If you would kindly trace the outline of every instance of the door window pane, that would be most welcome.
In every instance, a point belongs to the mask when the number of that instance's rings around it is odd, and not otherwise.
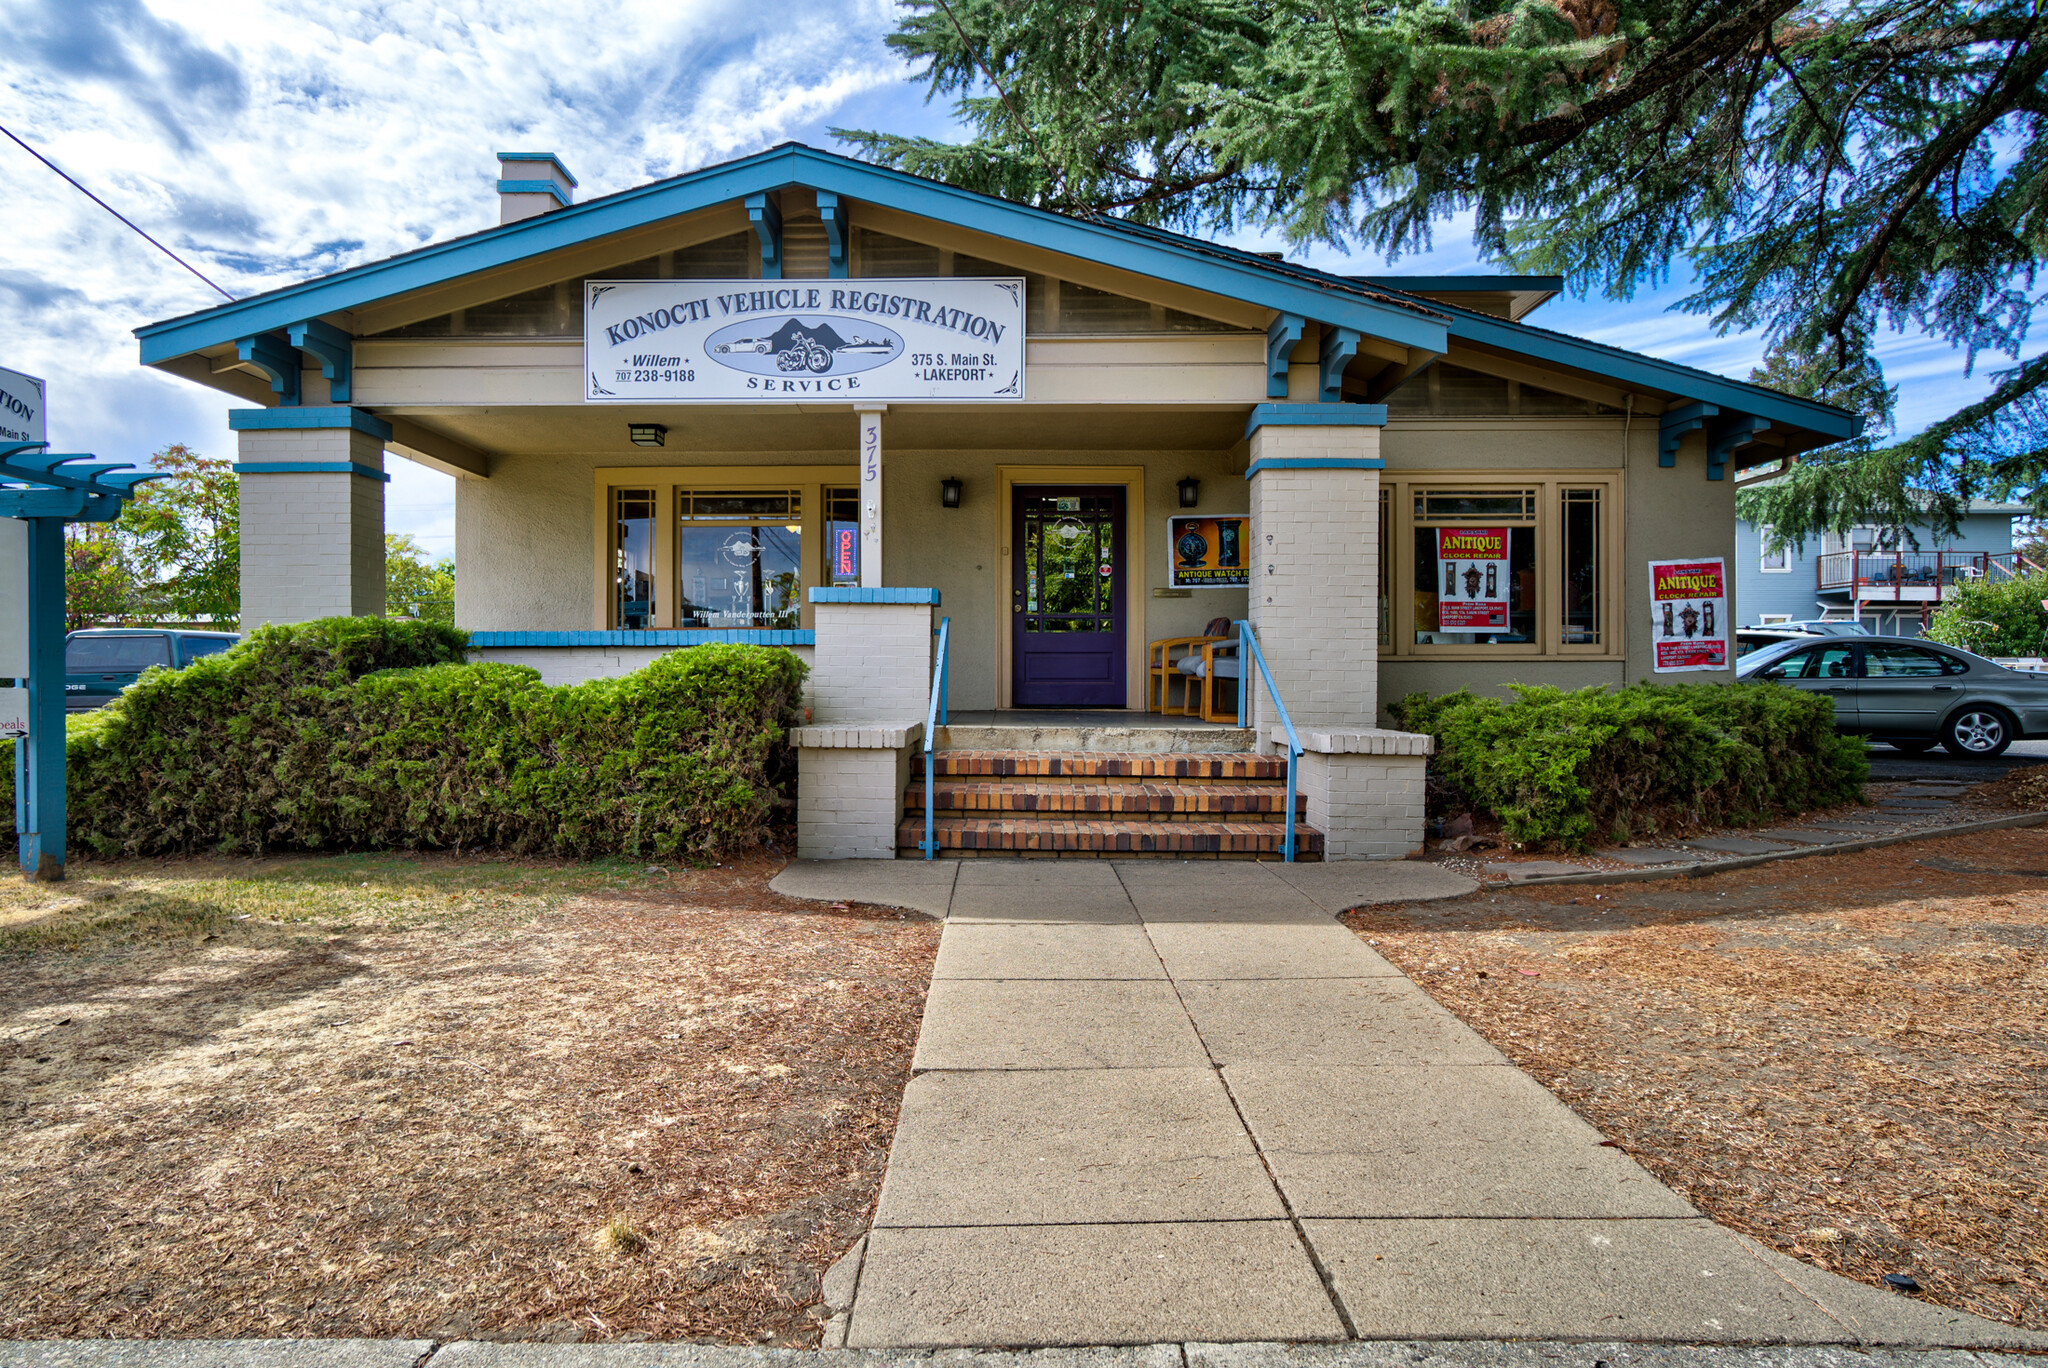
[[[1115,560],[1114,498],[1110,496],[1069,496],[1057,498],[1027,497],[1023,506],[1024,603],[1027,632],[1114,632],[1114,607],[1118,576]]]
[[[617,629],[644,630],[652,627],[654,618],[654,545],[657,496],[652,489],[616,489],[612,491],[613,509],[611,551],[613,575],[611,624]]]
[[[1590,488],[1562,490],[1561,548],[1562,554],[1562,641],[1567,644],[1599,645],[1602,625],[1601,564],[1601,489]]]
[[[1953,673],[1961,673],[1964,668],[1961,664],[1941,654],[1912,646],[1881,644],[1873,644],[1865,647],[1865,672],[1868,677],[1937,677]]]
[[[1853,677],[1853,648],[1848,646],[1832,646],[1805,650],[1787,657],[1781,664],[1786,679],[1844,679]]]

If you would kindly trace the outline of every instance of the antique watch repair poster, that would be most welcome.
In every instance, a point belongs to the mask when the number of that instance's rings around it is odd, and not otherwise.
[[[1727,584],[1723,559],[1649,562],[1655,671],[1659,673],[1726,669],[1731,661]]]

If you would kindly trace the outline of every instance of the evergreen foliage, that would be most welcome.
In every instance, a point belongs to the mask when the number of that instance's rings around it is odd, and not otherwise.
[[[1595,839],[1619,842],[1674,829],[1764,823],[1805,809],[1858,799],[1869,768],[1862,738],[1835,732],[1831,702],[1813,694],[1765,684],[1639,684],[1612,691],[1596,686],[1569,692],[1546,686],[1510,686],[1517,697],[1508,704],[1462,691],[1442,696],[1408,695],[1390,709],[1401,726],[1436,737],[1432,771],[1476,808],[1497,816],[1508,839],[1522,845],[1583,849]]]
[[[1470,0],[1385,0],[1339,8],[1277,0],[909,0],[891,45],[922,68],[932,96],[953,96],[972,136],[961,145],[875,132],[841,132],[877,162],[1074,215],[1111,213],[1184,231],[1279,225],[1292,240],[1363,246],[1390,255],[1427,243],[1433,222],[1470,213],[1481,254],[1522,270],[1563,273],[1573,290],[1625,298],[1687,260],[1699,286],[1682,304],[1722,328],[1763,328],[1771,346],[1761,381],[1858,409],[1870,420],[1865,439],[1827,452],[1745,503],[1745,515],[1790,536],[1863,522],[1929,522],[1948,531],[1970,495],[2026,498],[2048,512],[2048,354],[2022,360],[2048,228],[2048,16],[2034,0]],[[1904,442],[1887,445],[1892,397],[1870,345],[1883,327],[1923,330],[1978,358],[2009,357],[1990,393]],[[1908,483],[1935,495],[1905,510]]]
[[[805,667],[788,650],[714,644],[666,654],[633,675],[554,689],[524,666],[464,663],[466,634],[444,623],[389,618],[339,618],[258,629],[235,648],[177,671],[153,670],[106,708],[75,720],[66,741],[72,844],[105,856],[195,851],[476,846],[578,857],[715,858],[762,839],[774,800],[768,770],[794,712]],[[11,746],[0,745],[0,840],[13,838]]]
[[[1942,606],[1933,614],[1925,635],[1931,639],[1990,657],[2038,657],[2048,653],[2048,610],[2044,610],[2044,600],[2048,600],[2048,573],[1968,581],[1945,591]]]

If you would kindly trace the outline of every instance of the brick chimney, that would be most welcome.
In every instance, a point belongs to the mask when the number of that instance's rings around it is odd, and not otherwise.
[[[500,224],[510,223],[542,214],[573,203],[576,180],[554,153],[501,152],[497,154],[500,164],[500,178],[497,184],[501,207]]]

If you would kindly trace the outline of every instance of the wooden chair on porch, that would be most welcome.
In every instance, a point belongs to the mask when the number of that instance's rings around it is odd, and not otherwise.
[[[1168,715],[1199,716],[1206,721],[1222,720],[1215,707],[1215,678],[1233,678],[1236,637],[1229,618],[1212,619],[1201,636],[1158,640],[1150,644],[1148,675],[1148,710]],[[1176,678],[1183,684],[1182,698],[1177,708],[1171,699],[1171,684]]]

